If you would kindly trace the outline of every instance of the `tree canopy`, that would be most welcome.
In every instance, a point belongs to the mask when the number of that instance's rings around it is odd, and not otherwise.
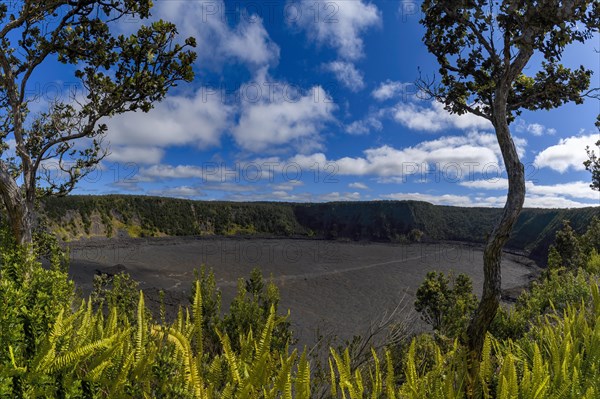
[[[589,89],[592,71],[582,66],[576,69],[568,68],[561,64],[562,55],[566,47],[575,42],[583,43],[598,32],[600,6],[595,1],[494,1],[480,0],[470,1],[458,0],[442,1],[428,0],[423,3],[424,17],[422,21],[427,30],[423,40],[428,49],[436,58],[439,64],[440,82],[424,82],[432,84],[420,86],[455,113],[462,114],[468,112],[492,120],[494,116],[493,104],[501,93],[506,93],[507,122],[511,122],[524,110],[549,110],[570,102],[582,103],[585,97],[598,97],[598,88]],[[543,59],[539,68],[530,68],[535,72],[529,75],[523,71],[534,54],[542,55]]]
[[[33,1],[15,2],[10,10],[7,3],[0,4],[0,20],[6,21],[0,27],[0,193],[7,211],[14,235],[19,243],[31,242],[34,200],[41,195],[66,195],[107,153],[103,140],[107,127],[102,118],[133,111],[149,111],[154,103],[163,99],[169,90],[180,81],[191,81],[194,75],[192,67],[196,54],[190,48],[196,46],[193,37],[178,42],[176,25],[161,20],[141,26],[137,32],[128,35],[121,33],[118,23],[126,17],[144,20],[150,16],[152,1],[112,0],[53,0],[43,2]],[[35,74],[44,63],[52,66],[52,62],[72,66],[73,73],[84,89],[83,94],[72,93],[69,97],[53,100],[40,112],[31,112],[30,105],[34,99],[29,95]],[[51,159],[60,172],[59,177],[43,166]],[[14,154],[9,151],[12,141]]]

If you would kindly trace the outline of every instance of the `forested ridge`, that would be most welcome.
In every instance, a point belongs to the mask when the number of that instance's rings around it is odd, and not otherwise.
[[[121,232],[130,236],[245,235],[303,236],[330,239],[342,239],[396,242],[406,240],[414,229],[422,232],[425,240],[450,240],[483,243],[503,210],[496,208],[470,208],[434,205],[425,202],[409,201],[332,202],[320,203],[244,202],[198,201],[159,197],[115,195],[102,196],[72,196],[46,199],[41,206],[43,217],[49,227],[58,233],[60,238],[67,240],[93,236],[113,237]],[[524,209],[507,244],[509,248],[526,251],[533,259],[545,260],[548,248],[564,219],[569,221],[576,232],[583,232],[593,217],[600,214],[600,206],[576,209]]]

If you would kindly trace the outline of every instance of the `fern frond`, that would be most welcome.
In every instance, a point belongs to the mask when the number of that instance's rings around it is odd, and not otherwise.
[[[228,363],[232,378],[234,383],[238,384],[241,383],[242,378],[241,378],[237,356],[236,356],[231,347],[231,343],[227,334],[223,334],[218,331],[217,333],[221,341],[223,348],[224,356]]]
[[[333,364],[331,358],[328,359],[328,360],[330,372],[330,384],[331,392],[333,397],[337,397],[337,381],[335,372]]]
[[[143,355],[144,347],[146,343],[146,337],[145,328],[146,330],[145,311],[146,311],[143,292],[140,289],[140,293],[137,312],[137,322],[136,339],[135,360],[139,362]]]
[[[106,348],[113,344],[118,335],[114,335],[114,336],[79,347],[74,350],[62,355],[56,357],[52,363],[48,366],[46,371],[50,373],[54,373],[67,368],[72,367],[86,359],[89,356],[98,351]]]
[[[299,361],[295,384],[296,399],[309,399],[310,395],[310,366],[306,354],[306,350],[304,350],[301,356]]]
[[[380,366],[380,361],[374,349],[371,347],[371,351],[374,363],[374,370],[370,373],[372,389],[371,396],[372,399],[377,399],[382,396],[383,391],[383,387],[382,374]]]
[[[196,354],[201,357],[203,353],[203,320],[202,305],[203,307],[201,288],[200,280],[196,280],[195,287],[195,291],[193,307],[194,329],[194,338],[196,345]]]
[[[385,354],[387,371],[386,372],[386,391],[388,399],[396,399],[395,388],[395,381],[394,370],[390,351],[386,349]]]

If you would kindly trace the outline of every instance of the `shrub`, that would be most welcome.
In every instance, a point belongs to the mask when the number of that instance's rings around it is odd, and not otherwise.
[[[585,254],[581,245],[580,240],[568,221],[566,219],[563,223],[563,228],[556,232],[554,246],[561,260],[561,265],[571,270],[575,270],[580,267],[582,267],[586,264]]]
[[[331,368],[333,397],[349,397],[353,399],[376,397],[411,399],[463,399],[469,397],[486,398],[515,398],[534,399],[569,398],[596,399],[600,391],[600,369],[597,365],[600,355],[600,290],[598,283],[591,283],[590,293],[585,302],[569,303],[562,312],[554,312],[538,319],[533,325],[530,332],[518,340],[500,340],[488,334],[484,343],[481,360],[475,366],[477,371],[475,380],[468,380],[469,361],[466,349],[456,342],[446,350],[434,341],[425,341],[427,350],[430,354],[428,367],[422,367],[423,345],[418,338],[414,339],[408,351],[404,368],[404,383],[398,386],[393,383],[395,379],[389,356],[384,367],[374,352],[371,367],[354,371],[348,368],[345,354],[334,353]]]
[[[568,305],[580,303],[590,297],[590,286],[596,281],[594,276],[582,269],[575,271],[566,271],[562,269],[552,269],[539,282],[534,282],[530,289],[522,293],[511,310],[500,309],[491,327],[491,332],[495,337],[505,339],[517,339],[523,336],[529,329],[532,321],[551,312],[562,312]]]
[[[597,275],[600,275],[600,253],[599,255],[595,248],[592,248],[589,258],[586,265],[585,270],[589,273]]]
[[[472,281],[468,275],[460,274],[455,278],[451,275],[448,277],[440,272],[429,272],[424,281],[418,289],[416,293],[415,309],[420,312],[423,320],[432,326],[433,329],[442,334],[451,337],[458,337],[465,329],[472,313],[475,309],[478,301],[472,291]]]
[[[421,242],[422,238],[424,235],[424,234],[421,230],[417,229],[412,229],[409,233],[409,235],[408,235],[411,242]]]
[[[93,290],[90,297],[93,305],[98,308],[107,308],[116,307],[120,314],[125,316],[130,320],[134,320],[136,305],[139,298],[139,283],[132,278],[128,273],[121,272],[114,275],[102,274],[98,275],[94,275],[93,284]]]
[[[279,398],[294,392],[294,398],[308,399],[310,394],[310,366],[305,355],[287,351],[291,334],[285,318],[277,315],[278,292],[272,283],[264,285],[259,271],[255,271],[244,286],[244,294],[237,297],[228,319],[219,322],[220,297],[208,294],[204,303],[203,292],[214,292],[214,278],[204,274],[196,281],[191,307],[181,311],[173,324],[155,324],[149,316],[142,293],[136,294],[135,304],[130,302],[137,285],[127,274],[116,274],[109,283],[97,286],[96,297],[106,308],[95,310],[91,300],[74,302],[74,287],[62,265],[56,261],[64,258],[60,253],[50,253],[51,265],[46,269],[36,260],[43,245],[36,244],[32,249],[15,246],[3,230],[0,234],[0,374],[0,398],[91,398],[142,397],[192,399],[215,397]],[[204,340],[207,330],[215,331],[218,339],[210,354],[204,348]],[[243,310],[254,309],[252,314],[259,317],[241,325]],[[215,322],[204,323],[205,316]]]
[[[248,280],[239,279],[238,283],[238,291],[229,308],[229,313],[225,315],[220,325],[223,331],[233,337],[248,333],[248,331],[260,331],[266,322],[271,308],[277,310],[280,298],[279,291],[275,284],[271,281],[265,285],[262,275],[259,269],[254,268]],[[282,349],[293,343],[292,331],[286,317],[278,316],[272,344],[275,349]],[[232,342],[234,348],[238,349],[238,342]]]

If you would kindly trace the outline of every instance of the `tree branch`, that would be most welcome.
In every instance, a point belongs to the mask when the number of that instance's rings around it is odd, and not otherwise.
[[[499,57],[496,53],[492,44],[488,41],[480,30],[476,26],[473,21],[461,15],[461,22],[470,28],[471,32],[476,36],[479,42],[486,50],[492,58],[495,63],[499,63],[500,61]],[[451,15],[456,14],[450,10],[445,4],[444,9],[447,14]]]

